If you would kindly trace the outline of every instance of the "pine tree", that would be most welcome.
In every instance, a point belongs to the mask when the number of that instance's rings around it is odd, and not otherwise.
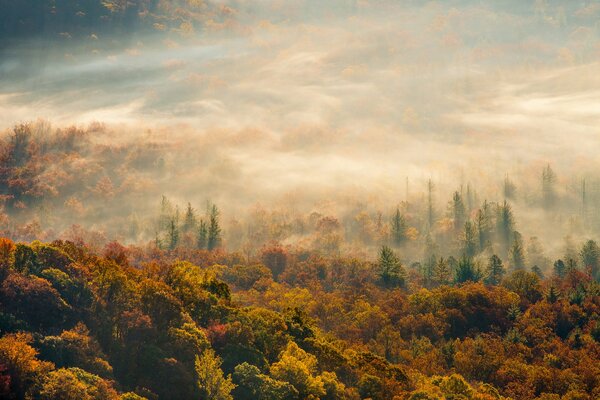
[[[503,190],[505,199],[510,200],[514,199],[515,194],[516,192],[516,188],[513,182],[509,179],[508,174],[505,178],[504,182],[504,186]]]
[[[554,186],[556,179],[554,172],[549,164],[543,169],[542,175],[542,190],[543,204],[546,209],[550,209],[554,205],[555,201],[555,190]]]
[[[497,234],[499,243],[502,250],[503,255],[508,255],[508,250],[510,245],[512,241],[512,235],[514,231],[514,219],[511,206],[505,201],[500,205],[498,205],[497,216]]]
[[[522,270],[525,266],[525,259],[523,245],[522,237],[520,233],[514,230],[513,235],[513,243],[510,250],[510,257],[513,269],[518,270]]]
[[[455,275],[455,283],[463,283],[469,281],[476,282],[481,279],[481,274],[479,270],[475,265],[472,260],[464,256],[459,261]]]
[[[428,182],[428,212],[427,216],[428,226],[428,230],[431,231],[433,227],[434,223],[434,218],[435,218],[434,214],[433,199],[433,193],[434,187],[433,183],[431,179],[429,179]]]
[[[173,212],[173,207],[171,203],[166,196],[163,195],[161,199],[160,211],[159,222],[158,221],[159,226],[159,230],[162,231],[168,229]]]
[[[498,256],[494,254],[489,259],[488,263],[486,267],[486,274],[485,283],[492,285],[497,285],[501,282],[502,278],[505,273],[505,269],[501,260]]]
[[[451,270],[449,265],[447,261],[442,257],[441,257],[436,264],[433,273],[433,280],[439,285],[445,285],[450,282],[451,274]]]
[[[544,277],[544,274],[542,270],[539,266],[535,265],[531,267],[531,271],[537,276],[541,279],[545,278]]]
[[[541,270],[545,270],[549,268],[550,264],[550,260],[545,256],[543,247],[537,237],[533,236],[534,237],[530,237],[529,242],[527,248],[527,259],[529,263],[538,266]]]
[[[215,204],[210,208],[209,223],[208,230],[207,249],[209,250],[213,250],[219,246],[221,241],[221,229],[219,225],[219,212]]]
[[[491,239],[491,235],[492,223],[490,213],[490,208],[486,199],[481,208],[477,211],[476,221],[479,243],[479,250],[482,251],[486,249],[490,245]]]
[[[378,275],[382,282],[386,286],[402,286],[406,275],[404,269],[395,253],[389,247],[385,245],[381,247],[378,263]]]
[[[454,229],[458,232],[463,226],[465,218],[465,209],[461,194],[457,191],[455,191],[453,197],[451,205]]]
[[[583,262],[583,266],[591,271],[591,275],[596,279],[598,279],[600,275],[600,249],[596,242],[592,240],[588,240],[583,246],[580,255]]]
[[[522,312],[520,308],[518,303],[513,303],[509,308],[507,313],[509,320],[514,321],[516,321],[522,314]]]
[[[398,207],[394,216],[391,223],[391,234],[394,245],[399,246],[403,244],[406,239],[406,222],[404,216],[400,212]]]
[[[476,231],[475,226],[471,221],[467,221],[464,225],[464,231],[462,240],[463,242],[463,252],[469,259],[475,256],[477,252],[477,235]]]
[[[558,277],[563,279],[566,274],[566,267],[563,261],[564,260],[558,259],[560,260],[555,261],[554,266],[553,264],[554,274]]]
[[[171,218],[171,219],[169,223],[167,235],[169,245],[168,246],[169,250],[174,250],[177,246],[179,242],[179,228],[175,217]]]
[[[200,249],[205,249],[207,248],[208,240],[208,229],[207,225],[205,221],[201,219],[199,225],[197,237],[197,248]]]
[[[546,301],[550,303],[556,303],[560,298],[560,291],[553,285],[551,285],[548,290],[546,294]]]
[[[183,232],[187,233],[195,231],[197,227],[197,222],[195,212],[196,211],[192,208],[191,203],[188,202],[188,203],[184,219],[183,228]]]

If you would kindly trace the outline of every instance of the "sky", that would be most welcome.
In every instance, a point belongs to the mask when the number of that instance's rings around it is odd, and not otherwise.
[[[299,190],[312,199],[358,193],[380,194],[384,199],[401,200],[406,193],[405,178],[421,183],[432,177],[440,186],[501,180],[506,174],[516,175],[550,162],[566,175],[595,169],[600,140],[600,1],[480,1],[302,0],[212,1],[229,16],[223,23],[207,21],[188,32],[133,32],[120,39],[94,35],[60,41],[31,38],[3,48],[0,60],[0,129],[8,129],[17,122],[44,119],[56,126],[81,125],[97,121],[107,124],[122,140],[139,141],[150,131],[198,152],[189,175],[177,182],[182,198],[191,195],[184,186],[204,170],[206,187],[219,183],[218,190],[223,199],[242,198],[244,202],[284,196]]]

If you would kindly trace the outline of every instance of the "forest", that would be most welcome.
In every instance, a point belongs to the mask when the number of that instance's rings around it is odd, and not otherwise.
[[[15,125],[4,137],[1,170],[4,237],[0,242],[0,366],[1,398],[28,399],[187,399],[594,399],[600,397],[600,248],[594,239],[579,240],[567,235],[554,258],[538,237],[523,238],[514,204],[520,204],[515,183],[508,177],[501,183],[502,199],[482,199],[470,184],[451,193],[445,211],[439,209],[434,183],[427,181],[422,203],[403,201],[386,213],[355,209],[341,216],[255,209],[244,218],[225,223],[226,211],[208,201],[200,212],[190,203],[179,206],[165,195],[130,216],[125,211],[107,214],[137,195],[124,175],[138,168],[141,174],[158,167],[137,146],[94,143],[105,128],[97,126],[51,130],[45,123]],[[570,225],[574,234],[594,232],[594,220],[589,218],[572,221],[586,209],[569,205],[570,198],[556,188],[557,175],[549,164],[540,171],[537,207],[548,213],[575,209]],[[588,207],[584,187],[573,202]],[[167,149],[145,142],[162,159]],[[80,168],[85,163],[93,162],[96,168]],[[118,230],[102,230],[111,224],[119,226]],[[66,225],[71,220],[89,226]],[[91,223],[107,218],[109,224]],[[64,232],[52,231],[63,224]]]
[[[0,400],[600,400],[600,77],[600,0],[513,0],[0,0]]]

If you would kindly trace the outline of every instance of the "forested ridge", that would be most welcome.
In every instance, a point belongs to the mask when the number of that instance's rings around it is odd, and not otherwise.
[[[11,399],[190,399],[596,399],[600,394],[600,285],[600,249],[593,239],[579,240],[585,234],[594,235],[593,218],[569,225],[576,238],[568,236],[560,248],[552,249],[535,236],[526,241],[519,231],[519,216],[511,206],[520,202],[516,184],[508,176],[502,183],[502,201],[486,201],[469,185],[450,194],[446,212],[441,211],[431,179],[420,202],[404,201],[386,215],[359,210],[340,217],[317,212],[284,214],[261,209],[237,222],[226,222],[227,209],[209,201],[201,212],[189,202],[179,205],[167,195],[155,199],[148,208],[135,208],[137,181],[172,179],[164,167],[175,144],[154,142],[111,144],[102,138],[111,136],[102,125],[54,130],[41,123],[18,125],[4,137],[0,174],[3,206],[0,248],[0,397]],[[540,174],[539,198],[528,200],[541,209],[557,214],[570,212],[570,197],[556,187],[557,175],[548,164]],[[590,209],[591,194],[584,192],[574,196]],[[65,231],[48,229],[63,224]],[[66,227],[75,219],[82,225]],[[101,230],[112,224],[117,230]]]

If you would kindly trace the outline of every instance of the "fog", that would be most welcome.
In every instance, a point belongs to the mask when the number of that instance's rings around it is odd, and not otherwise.
[[[96,160],[104,175],[128,175],[144,185],[136,195],[122,188],[126,201],[115,202],[113,212],[91,213],[85,218],[67,213],[53,221],[58,231],[74,222],[109,231],[106,215],[125,217],[135,211],[144,214],[155,211],[163,193],[182,206],[189,201],[201,208],[207,199],[219,204],[225,219],[243,219],[255,205],[342,216],[362,203],[367,210],[389,213],[402,201],[423,203],[428,178],[436,184],[436,211],[442,216],[452,191],[468,185],[477,191],[478,199],[503,200],[502,184],[507,174],[517,185],[518,200],[513,201],[520,231],[526,236],[538,235],[557,247],[567,233],[584,236],[591,231],[578,231],[566,220],[581,215],[578,193],[585,177],[593,200],[600,142],[600,2],[520,1],[309,1],[216,1],[210,4],[228,16],[184,30],[132,31],[120,38],[98,34],[57,39],[35,37],[7,42],[0,52],[0,127],[7,132],[17,123],[41,119],[56,129],[75,125],[85,130],[93,123],[105,124],[103,129],[90,130],[91,142],[144,150],[158,145],[157,156],[163,163],[160,175],[154,167],[137,171],[119,171],[120,166]],[[548,164],[557,172],[561,207],[551,218],[537,208],[542,168]],[[71,193],[82,201],[88,195]],[[548,231],[559,220],[560,229]]]

